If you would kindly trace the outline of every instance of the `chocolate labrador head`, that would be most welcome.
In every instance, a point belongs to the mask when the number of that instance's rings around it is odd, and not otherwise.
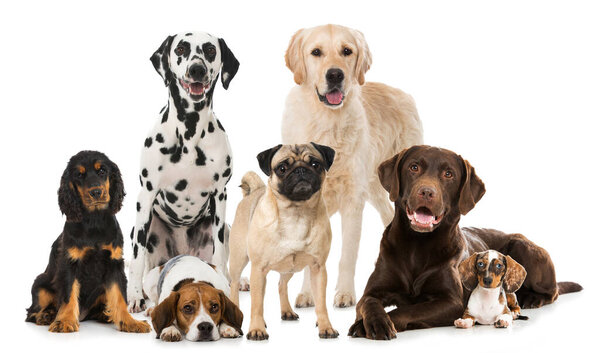
[[[459,155],[446,149],[422,145],[409,148],[382,163],[378,169],[379,178],[383,186],[389,193],[390,200],[396,203],[396,217],[407,217],[412,230],[422,233],[431,232],[443,223],[455,224],[461,215],[465,215],[472,209],[485,193],[485,186],[471,165]]]

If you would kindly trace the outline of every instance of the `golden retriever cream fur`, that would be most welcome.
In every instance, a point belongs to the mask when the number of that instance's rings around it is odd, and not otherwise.
[[[299,144],[311,141],[332,147],[336,152],[335,161],[327,176],[322,193],[330,216],[340,211],[342,226],[342,250],[334,306],[347,307],[355,304],[354,276],[361,232],[363,208],[366,200],[377,209],[385,226],[393,219],[393,209],[384,190],[377,177],[377,168],[380,163],[410,146],[423,143],[422,127],[413,98],[400,90],[381,83],[365,82],[365,75],[371,64],[371,54],[362,32],[337,25],[326,25],[297,31],[291,39],[285,57],[287,67],[293,72],[296,84],[287,97],[282,124],[282,138],[284,144]],[[295,302],[297,307],[314,306],[308,273],[306,269],[303,287]]]

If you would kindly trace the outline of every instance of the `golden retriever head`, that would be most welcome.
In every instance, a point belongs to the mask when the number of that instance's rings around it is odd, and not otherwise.
[[[297,31],[291,39],[285,57],[287,67],[294,73],[294,79],[296,83],[315,90],[315,97],[328,107],[334,109],[342,106],[345,97],[351,93],[353,87],[357,84],[362,85],[365,81],[364,75],[368,70],[372,60],[370,51],[363,35],[360,31],[337,25],[330,24]]]

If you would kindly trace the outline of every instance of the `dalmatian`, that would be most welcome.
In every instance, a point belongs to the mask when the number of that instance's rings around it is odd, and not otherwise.
[[[161,111],[157,122],[145,140],[141,155],[140,176],[141,189],[137,201],[136,221],[131,233],[133,257],[130,263],[127,294],[129,312],[140,312],[146,308],[142,286],[142,279],[145,272],[180,254],[192,255],[214,265],[223,273],[227,273],[229,227],[225,222],[226,185],[232,176],[232,161],[230,144],[224,128],[213,112],[212,105],[213,94],[220,75],[223,87],[227,89],[238,70],[239,63],[224,41],[207,33],[195,32],[168,36],[151,58],[153,66],[163,79],[169,94],[168,103]]]

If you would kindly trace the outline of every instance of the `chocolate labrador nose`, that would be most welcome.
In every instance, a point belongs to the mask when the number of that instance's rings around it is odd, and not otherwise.
[[[428,186],[423,186],[418,189],[417,193],[419,197],[420,198],[426,201],[432,201],[436,194],[436,189]]]

